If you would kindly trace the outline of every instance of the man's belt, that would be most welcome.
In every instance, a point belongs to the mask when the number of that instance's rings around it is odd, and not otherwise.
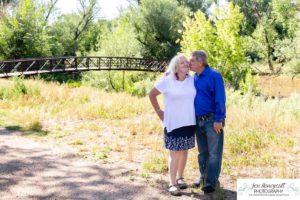
[[[196,119],[200,121],[202,121],[206,120],[213,115],[213,113],[209,113],[201,116],[196,116]]]

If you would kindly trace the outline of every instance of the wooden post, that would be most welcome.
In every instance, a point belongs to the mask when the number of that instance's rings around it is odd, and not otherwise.
[[[101,58],[97,58],[97,65],[99,66],[97,66],[100,71],[101,67]]]
[[[87,56],[86,60],[87,59],[86,61],[87,69],[89,69],[89,58]]]
[[[63,69],[61,70],[65,71],[66,65],[65,67],[66,62],[65,64],[65,58],[62,59],[63,63],[63,66],[62,64]]]
[[[53,72],[52,71],[53,67],[53,63],[51,58],[49,61],[50,68],[49,66],[49,71]]]
[[[123,78],[122,82],[123,86],[123,92],[125,89],[125,70],[123,70]]]
[[[77,58],[76,56],[74,61],[75,63],[75,68],[77,72],[78,68]]]

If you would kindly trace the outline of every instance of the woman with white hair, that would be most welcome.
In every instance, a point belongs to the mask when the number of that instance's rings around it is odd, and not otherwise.
[[[196,93],[193,77],[189,75],[189,62],[183,54],[181,54],[174,57],[169,64],[168,75],[163,77],[155,84],[154,88],[150,91],[149,96],[152,105],[158,116],[163,121],[164,129],[164,147],[169,150],[170,154],[169,159],[169,175],[170,183],[168,191],[175,196],[181,195],[180,189],[186,189],[187,185],[183,178],[183,173],[187,161],[188,149],[195,147],[195,129],[196,121],[195,117],[194,100]],[[164,112],[160,107],[156,97],[160,94],[164,94]]]

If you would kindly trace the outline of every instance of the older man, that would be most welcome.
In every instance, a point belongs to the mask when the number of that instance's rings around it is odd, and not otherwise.
[[[199,154],[198,155],[198,163],[201,176],[193,185],[196,187],[202,186],[201,190],[205,193],[210,193],[215,191],[215,187],[219,185],[219,177],[221,169],[224,135],[223,128],[225,124],[226,111],[225,102],[225,93],[224,82],[222,76],[208,65],[206,52],[199,50],[193,52],[190,60],[191,70],[195,72],[194,78],[194,82],[197,93],[194,101],[197,123],[197,130],[196,135]]]

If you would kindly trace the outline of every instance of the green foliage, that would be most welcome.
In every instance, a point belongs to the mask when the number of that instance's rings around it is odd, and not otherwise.
[[[298,57],[296,57],[292,59],[288,64],[290,65],[291,71],[292,73],[296,75],[300,74],[300,58]]]
[[[177,0],[177,1],[179,4],[189,8],[192,12],[195,12],[199,10],[203,12],[204,13],[208,13],[208,10],[213,3],[217,1],[213,0],[201,0],[203,1],[195,0]]]
[[[245,15],[245,19],[243,22],[242,30],[241,31],[242,35],[251,35],[255,29],[257,24],[259,20],[258,17],[258,13],[260,16],[260,13],[265,13],[270,12],[270,4],[272,0],[230,0],[233,2],[241,8],[241,12]]]
[[[102,29],[103,25],[101,21],[99,22],[93,22],[88,29],[84,31],[81,37],[81,39],[79,39],[78,49],[74,51],[79,51],[81,55],[87,55],[88,52],[94,51],[98,50],[99,46],[99,40],[102,33]]]
[[[278,48],[280,53],[287,57],[286,60],[286,65],[289,66],[289,71],[290,71],[294,74],[300,74],[300,31],[300,27],[299,23],[300,19],[300,3],[298,0],[297,6],[296,4],[297,8],[295,15],[296,17],[296,21],[298,22],[294,28],[295,30],[295,37],[291,37],[285,46],[282,47],[284,48]]]
[[[94,148],[93,146],[92,153],[93,157],[98,160],[102,160],[108,157],[108,155],[111,151],[112,149],[110,147],[106,146],[103,148],[102,149],[97,146],[95,146]]]
[[[79,139],[75,140],[74,140],[69,143],[71,145],[84,145],[83,141]]]
[[[101,29],[97,28],[95,28],[95,24],[92,22],[99,11],[99,9],[97,5],[97,0],[80,0],[80,4],[81,6],[79,10],[78,8],[78,13],[76,13],[77,18],[74,18],[72,22],[76,22],[75,28],[72,30],[71,37],[73,40],[71,47],[75,47],[72,49],[67,49],[67,55],[76,55],[76,49],[82,53],[91,50],[93,46],[95,46],[97,42],[99,33]],[[71,35],[64,35],[68,37]]]
[[[246,16],[243,28],[243,33],[247,35],[246,44],[247,54],[252,60],[252,62],[261,60],[267,62],[270,70],[273,71],[278,71],[282,69],[274,69],[274,62],[281,63],[287,63],[292,60],[290,52],[293,51],[295,33],[298,27],[295,16],[296,10],[294,3],[288,0],[259,0],[251,1],[253,0],[242,1],[236,0],[235,2],[242,7],[242,11]]]
[[[182,51],[189,54],[195,50],[203,49],[209,54],[209,61],[210,65],[218,69],[227,81],[236,89],[244,82],[246,77],[249,72],[249,67],[246,62],[243,38],[239,34],[240,30],[240,26],[244,18],[243,14],[239,12],[239,7],[229,3],[222,7],[215,9],[210,17],[206,18],[205,14],[199,11],[194,14],[193,18],[188,18],[184,23],[184,28],[182,32],[182,39],[181,41]]]
[[[24,83],[22,79],[18,78],[14,78],[14,83],[13,87],[1,87],[0,90],[0,99],[7,100],[19,98],[19,97],[24,95],[28,93],[28,89],[26,85]]]
[[[47,81],[56,82],[60,84],[65,84],[69,86],[74,88],[76,87],[80,87],[82,85],[81,80],[81,74],[73,74],[63,73],[60,73],[56,74],[45,74],[41,75],[36,79],[41,79]]]
[[[21,95],[27,94],[28,90],[23,80],[17,77],[18,78],[14,78],[14,90],[16,94]]]
[[[259,132],[251,131],[252,132],[239,133],[235,133],[231,136],[227,142],[227,147],[232,158],[229,162],[233,164],[248,165],[268,165],[272,164],[276,161],[274,157],[270,154],[267,151],[268,146],[273,145],[271,144],[276,144],[277,141],[274,133],[265,133],[263,134]]]
[[[176,0],[179,4],[180,5],[187,7],[193,12],[200,10],[203,12],[208,13],[208,11],[210,7],[213,3],[217,3],[219,1],[215,0],[200,0],[202,1],[196,0]],[[127,0],[130,2],[137,3],[137,5],[140,5],[142,1],[143,0]]]
[[[182,26],[182,22],[188,14],[188,9],[183,6],[179,6],[177,2],[172,0],[158,0],[154,1],[150,0],[142,0],[140,6],[135,10],[134,17],[134,23],[135,29],[137,33],[137,38],[144,48],[143,56],[147,57],[151,57],[159,59],[167,59],[172,57],[178,52],[180,47],[178,43],[176,42],[180,35],[178,31]]]
[[[48,34],[52,36],[51,39],[51,43],[53,44],[51,47],[51,51],[54,56],[68,55],[68,52],[72,52],[76,51],[76,49],[77,43],[76,45],[74,41],[73,30],[75,29],[76,25],[77,15],[72,13],[72,14],[65,15],[59,16],[57,20],[54,22],[52,26],[48,27]]]
[[[252,76],[250,72],[247,72],[245,77],[244,80],[243,80],[239,83],[240,87],[240,91],[243,93],[251,92],[255,95],[260,95],[260,90],[258,85],[256,81],[256,78],[253,76]]]
[[[88,52],[93,50],[97,50],[97,45],[102,26],[101,23],[89,22],[89,24],[86,28],[81,31],[79,35],[75,31],[79,25],[78,19],[80,18],[80,15],[76,13],[70,13],[72,14],[64,15],[60,16],[56,22],[48,28],[49,35],[51,35],[51,44],[52,42],[51,50],[53,55],[76,55],[76,52],[80,52],[83,56]]]
[[[21,77],[14,77],[13,80],[13,85],[8,87],[9,86],[4,86],[0,87],[0,100],[8,100],[17,99],[25,95],[38,96],[40,95],[40,91],[38,87],[29,87],[24,83],[24,79]]]
[[[75,74],[63,73],[59,73],[57,74],[41,74],[35,77],[37,79],[41,79],[47,81],[57,82],[61,84],[72,83],[70,84],[80,82],[81,78],[81,74]]]
[[[36,0],[25,0],[19,2],[16,7],[8,9],[4,9],[4,16],[0,18],[0,58],[3,59],[22,58],[35,57],[60,56],[65,55],[76,55],[77,51],[84,55],[91,50],[97,50],[97,46],[101,28],[101,23],[95,22],[93,20],[98,10],[96,4],[96,0],[84,0],[80,2],[81,8],[75,13],[58,16],[53,23],[47,25],[48,18],[53,8],[50,9],[48,3],[41,4]]]
[[[110,56],[133,57],[141,57],[142,47],[138,40],[135,38],[137,37],[132,23],[132,18],[130,10],[121,17],[112,23],[108,23],[103,27],[101,39],[99,44],[101,47],[98,52],[92,53],[98,56]],[[133,95],[140,96],[145,96],[150,84],[145,84],[151,82],[148,77],[151,79],[151,75],[146,75],[146,73],[130,72],[120,72],[112,71],[110,72],[93,72],[83,73],[82,80],[83,84],[102,89],[106,91],[116,91],[118,92],[125,91]]]
[[[43,7],[38,4],[33,0],[24,0],[19,3],[17,7],[13,10],[11,15],[7,14],[0,21],[0,55],[3,59],[14,58],[40,57],[47,56],[51,55],[49,41],[49,37],[45,30],[45,26],[44,11]]]
[[[106,91],[126,92],[134,96],[144,97],[152,87],[158,75],[154,73],[140,72],[127,72],[89,72],[83,73],[82,78],[82,84],[105,90]]]
[[[100,43],[99,41],[101,47],[98,52],[93,53],[98,56],[110,56],[133,57],[141,57],[142,47],[138,40],[136,39],[137,35],[136,35],[134,27],[133,27],[131,14],[129,11],[117,20],[103,26],[101,38]]]
[[[167,161],[167,156],[163,153],[156,153],[158,154],[149,156],[148,160],[143,164],[143,168],[147,171],[157,173],[162,173],[167,172],[168,168]]]
[[[234,0],[222,2],[213,0],[200,1],[196,0],[131,0],[132,6],[120,13],[120,18],[109,20],[95,20],[96,15],[99,11],[96,0],[81,0],[77,11],[70,14],[57,14],[54,1],[45,1],[31,0],[13,1],[0,1],[0,59],[6,59],[71,55],[87,55],[106,56],[144,57],[168,60],[180,51],[188,53],[197,49],[203,49],[208,52],[210,59],[210,64],[221,72],[227,81],[236,88],[248,91],[254,81],[250,74],[249,65],[255,62],[268,64],[270,70],[276,72],[281,70],[285,72],[300,73],[299,43],[300,39],[299,22],[300,16],[299,11],[300,6],[298,1],[282,0]],[[97,80],[93,80],[93,84],[100,84],[105,90],[126,91],[134,95],[143,96],[146,92],[148,87],[152,82],[151,77],[136,82],[127,81],[123,87],[122,72],[111,72],[110,77]],[[40,76],[49,80],[57,80],[61,83],[67,83],[72,87],[80,86],[81,77],[75,78],[64,74],[60,75]],[[103,81],[108,81],[105,87]],[[125,73],[127,77],[131,73]]]

